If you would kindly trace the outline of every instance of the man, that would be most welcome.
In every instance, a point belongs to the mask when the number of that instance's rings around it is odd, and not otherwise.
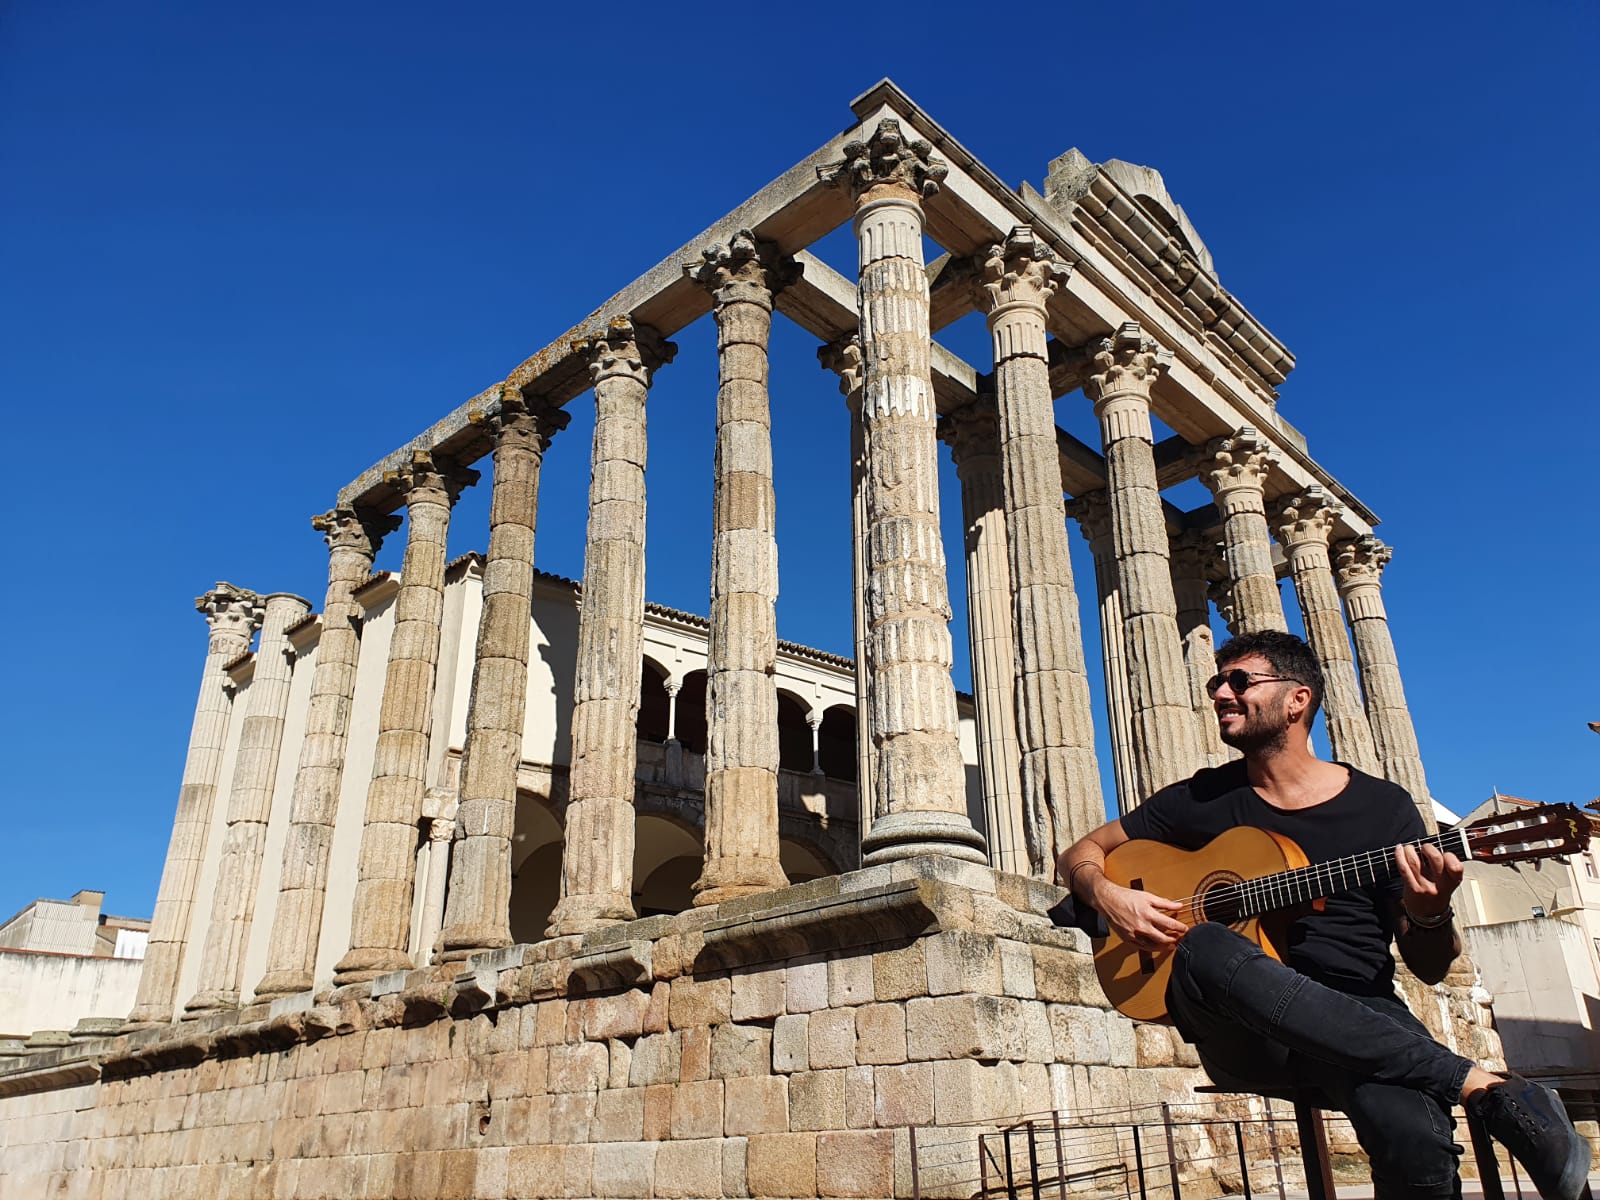
[[[1546,1200],[1576,1200],[1585,1184],[1591,1154],[1554,1093],[1519,1077],[1493,1075],[1435,1042],[1394,993],[1391,937],[1408,967],[1425,982],[1439,982],[1461,950],[1449,902],[1463,875],[1457,856],[1407,845],[1426,834],[1414,804],[1404,789],[1341,764],[1317,759],[1309,746],[1309,727],[1324,694],[1321,668],[1306,642],[1285,632],[1265,631],[1236,637],[1217,651],[1218,674],[1208,683],[1222,740],[1244,757],[1163,789],[1130,813],[1085,836],[1062,856],[1058,872],[1075,894],[1098,910],[1123,938],[1145,950],[1174,953],[1166,1000],[1170,1016],[1219,1087],[1271,1095],[1310,1086],[1347,1114],[1371,1162],[1377,1198],[1460,1196],[1452,1105],[1461,1100],[1522,1163]],[[1153,839],[1193,851],[1240,823],[1291,837],[1313,863],[1395,845],[1397,879],[1329,898],[1324,911],[1298,917],[1288,936],[1288,962],[1280,963],[1225,925],[1180,923],[1178,901],[1114,884],[1102,871],[1106,854],[1131,838]]]

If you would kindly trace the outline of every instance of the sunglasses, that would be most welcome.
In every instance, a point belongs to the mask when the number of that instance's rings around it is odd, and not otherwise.
[[[1294,678],[1254,674],[1243,669],[1235,669],[1212,676],[1205,684],[1205,690],[1208,697],[1214,698],[1225,683],[1235,696],[1241,694],[1256,684],[1267,682],[1294,682],[1303,686],[1303,681]]]

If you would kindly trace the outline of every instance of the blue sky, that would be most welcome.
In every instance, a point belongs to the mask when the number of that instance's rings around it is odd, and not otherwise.
[[[1586,801],[1600,791],[1595,616],[1593,348],[1600,255],[1595,228],[1598,10],[1584,3],[1293,6],[1153,4],[1115,16],[1101,6],[1053,5],[1048,28],[988,10],[847,7],[609,5],[602,15],[536,15],[533,6],[279,5],[268,7],[19,2],[0,11],[0,385],[11,439],[3,622],[10,635],[0,714],[7,760],[0,798],[13,838],[0,909],[98,886],[116,913],[149,914],[165,852],[206,636],[190,600],[217,579],[322,600],[327,556],[307,522],[353,476],[552,340],[602,300],[850,123],[849,100],[887,74],[1009,183],[1041,183],[1047,161],[1071,147],[1158,167],[1212,250],[1222,282],[1298,356],[1280,406],[1332,472],[1384,518],[1379,534],[1397,548],[1384,589],[1434,794],[1461,811],[1495,788],[1544,800]],[[773,344],[783,637],[849,650],[847,447],[843,405],[808,336],[781,323]],[[648,594],[659,602],[704,612],[708,585],[714,338],[704,321],[685,331],[652,396]],[[542,568],[580,574],[591,415],[584,399],[549,454],[537,546]],[[486,544],[486,487],[457,507],[452,553]],[[1062,400],[1060,424],[1090,437],[1087,401]],[[968,323],[947,335],[952,348],[976,357],[984,340]],[[1073,535],[1082,587],[1090,565]]]

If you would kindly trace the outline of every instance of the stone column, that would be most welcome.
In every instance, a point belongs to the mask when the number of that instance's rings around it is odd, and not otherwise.
[[[227,820],[212,910],[200,967],[198,990],[185,1007],[191,1012],[239,1007],[243,955],[249,939],[288,706],[293,656],[285,631],[309,613],[310,602],[293,594],[275,593],[265,598],[259,646],[246,700],[227,811]]]
[[[210,634],[174,823],[152,920],[150,938],[130,1023],[139,1024],[166,1022],[174,1017],[178,979],[189,940],[194,896],[209,831],[231,707],[223,666],[245,652],[263,615],[258,595],[222,582],[196,600],[196,609],[206,615]]]
[[[820,762],[820,729],[823,719],[823,714],[819,711],[813,711],[807,715],[807,724],[811,734],[812,763],[811,774],[817,776],[823,776],[824,772]]]
[[[334,825],[338,806],[359,657],[359,607],[352,599],[353,591],[369,577],[374,557],[384,536],[399,527],[399,518],[337,507],[312,519],[312,526],[323,533],[329,549],[329,573],[306,719],[306,727],[293,787],[266,973],[254,990],[257,1000],[312,990],[322,922]]]
[[[820,363],[839,375],[841,393],[845,396],[850,421],[853,615],[857,745],[857,786],[862,837],[870,830],[873,813],[875,751],[871,728],[871,678],[870,641],[866,597],[868,575],[866,495],[867,461],[866,431],[861,409],[862,366],[859,336],[852,334],[817,349]]]
[[[452,850],[456,821],[450,818],[434,818],[429,820],[427,834],[426,874],[424,882],[423,902],[420,908],[420,927],[417,943],[420,947],[432,947],[438,938],[446,903],[447,883],[453,862]]]
[[[1253,427],[1245,426],[1232,436],[1214,439],[1204,447],[1199,460],[1199,478],[1213,494],[1223,521],[1223,549],[1239,633],[1268,629],[1287,631],[1272,558],[1271,536],[1267,525],[1264,490],[1267,474],[1279,459],[1265,438]]]
[[[1106,703],[1118,815],[1131,811],[1144,797],[1139,795],[1132,750],[1132,709],[1124,641],[1124,617],[1117,577],[1117,563],[1112,534],[1110,503],[1104,488],[1076,496],[1065,511],[1079,523],[1079,528],[1090,547],[1094,565],[1098,599]]]
[[[1218,766],[1230,759],[1230,751],[1221,741],[1213,705],[1203,685],[1215,672],[1215,646],[1209,619],[1209,586],[1206,576],[1207,564],[1215,555],[1215,545],[1210,539],[1194,530],[1189,530],[1170,539],[1172,579],[1177,610],[1176,614],[1201,750],[1206,766]]]
[[[992,340],[1018,671],[1016,708],[1022,754],[1021,773],[1026,809],[1048,837],[1030,850],[1036,874],[1051,876],[1059,856],[1076,840],[1104,823],[1105,812],[1095,752],[1092,713],[1075,586],[1070,560],[1046,337],[1046,303],[1070,272],[1024,225],[979,255],[980,299]]]
[[[991,866],[1020,875],[1034,874],[1041,867],[1029,850],[1049,843],[1048,815],[1024,810],[1016,711],[1016,670],[998,423],[992,395],[983,395],[939,420],[940,437],[950,445],[961,487],[966,565],[968,628],[979,759]]]
[[[1314,485],[1278,501],[1272,512],[1272,528],[1289,561],[1308,642],[1319,660],[1325,677],[1324,716],[1332,757],[1370,774],[1381,775],[1383,770],[1377,758],[1368,721],[1362,709],[1353,661],[1329,559],[1329,538],[1342,509],[1324,488]]]
[[[668,698],[668,724],[666,741],[669,745],[678,743],[676,732],[677,703],[682,684],[681,680],[673,679],[663,681],[663,689]]]
[[[511,840],[515,825],[517,771],[521,763],[528,669],[539,478],[542,458],[554,435],[568,423],[568,414],[509,385],[502,389],[500,411],[491,421],[495,442],[488,550],[483,574],[482,609],[477,639],[455,824],[461,833],[450,855],[452,863],[444,925],[434,952],[440,961],[459,961],[476,951],[510,946]]]
[[[712,293],[718,336],[719,375],[715,439],[712,570],[707,658],[705,816],[704,867],[694,886],[697,907],[787,885],[779,859],[777,788],[779,761],[776,668],[778,571],[768,381],[768,354],[773,296],[798,278],[799,266],[743,229],[726,245],[712,245],[685,273]]]
[[[1128,659],[1136,794],[1140,802],[1163,786],[1188,776],[1202,763],[1184,660],[1176,623],[1165,519],[1156,475],[1150,415],[1150,389],[1168,357],[1130,321],[1111,336],[1090,345],[1091,363],[1084,385],[1101,425]]]
[[[1375,537],[1368,535],[1336,543],[1332,550],[1339,588],[1352,634],[1370,728],[1385,777],[1405,788],[1412,796],[1430,833],[1437,828],[1417,739],[1405,696],[1381,590],[1380,574],[1393,556],[1390,548]]]
[[[334,969],[335,985],[347,985],[413,966],[408,950],[416,857],[426,784],[426,769],[443,609],[443,585],[450,511],[462,488],[477,479],[477,472],[465,470],[425,451],[416,451],[412,463],[392,476],[390,483],[406,496],[408,528],[379,718],[379,729],[365,809],[349,948]]]
[[[873,829],[862,838],[863,862],[870,865],[934,852],[985,863],[984,840],[968,818],[952,668],[950,612],[939,518],[936,418],[930,366],[929,293],[923,258],[923,197],[934,194],[947,170],[924,141],[907,142],[896,119],[885,117],[869,140],[847,143],[843,162],[818,170],[826,180],[852,189],[859,254],[858,306],[864,375],[862,408],[869,458],[866,487],[869,567],[868,606],[872,666],[872,729],[877,753]]]
[[[580,934],[601,925],[631,919],[637,717],[642,656],[644,593],[646,402],[652,371],[670,360],[677,347],[629,319],[619,317],[591,349],[596,412],[571,735],[570,799],[565,818],[561,897],[552,915],[549,936]]]

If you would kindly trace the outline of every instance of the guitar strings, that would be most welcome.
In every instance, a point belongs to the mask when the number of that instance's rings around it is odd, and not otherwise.
[[[1315,885],[1325,880],[1331,887],[1337,872],[1341,885],[1336,891],[1349,890],[1346,874],[1356,872],[1356,888],[1363,885],[1359,873],[1363,868],[1372,872],[1371,884],[1379,881],[1378,866],[1383,866],[1385,879],[1397,872],[1392,851],[1404,844],[1418,850],[1425,845],[1470,857],[1470,836],[1467,830],[1452,830],[1385,849],[1365,851],[1357,854],[1227,885],[1228,899],[1239,900],[1238,917],[1250,917],[1318,897],[1312,894],[1296,895],[1302,884]],[[1173,917],[1190,928],[1204,921],[1200,906],[1213,892],[1195,894],[1176,900],[1182,907]],[[1453,838],[1459,843],[1459,851],[1447,850],[1446,841]],[[1272,901],[1257,911],[1251,901]]]

